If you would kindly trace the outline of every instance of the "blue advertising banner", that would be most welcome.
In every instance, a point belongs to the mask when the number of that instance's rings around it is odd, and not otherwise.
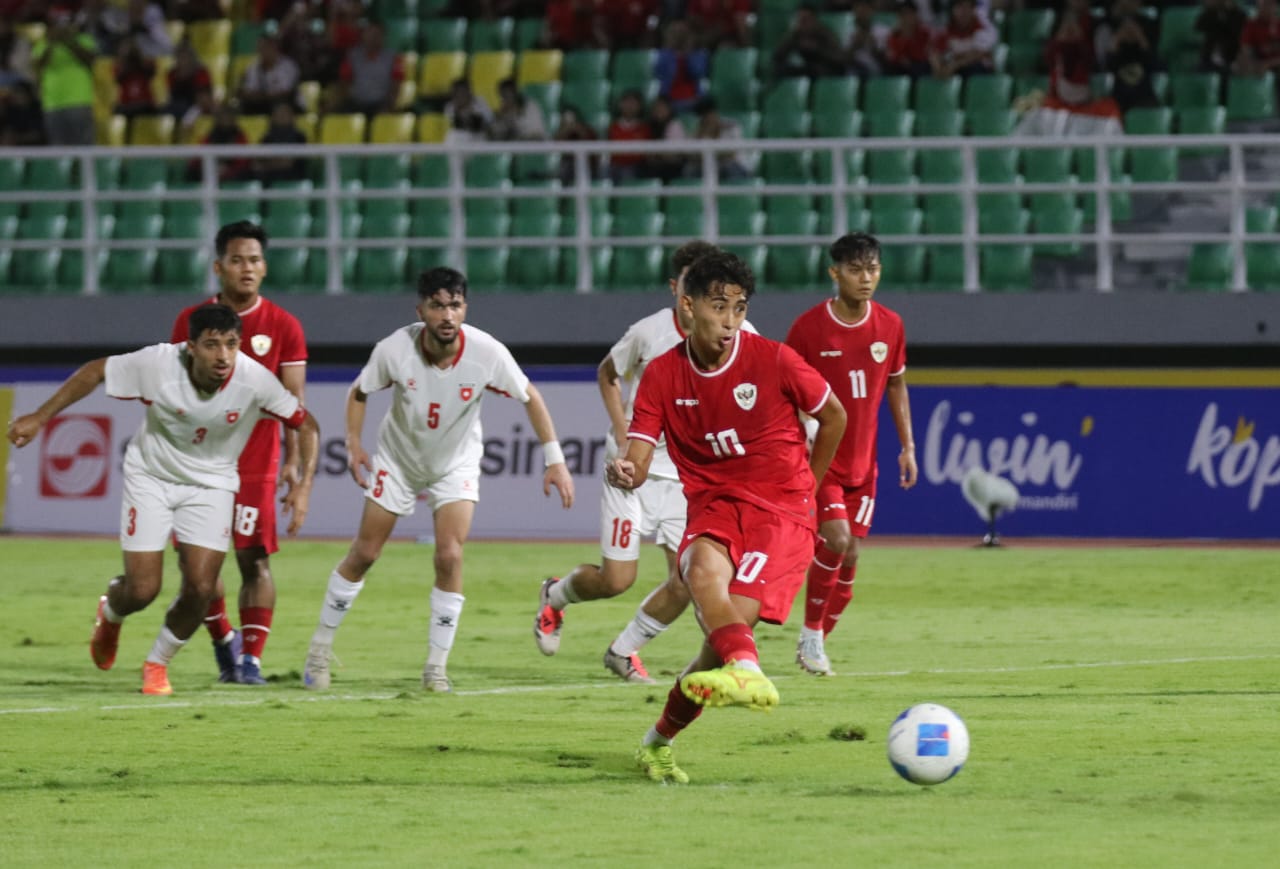
[[[882,408],[878,445],[879,477],[873,533],[981,535],[986,525],[962,495],[960,483],[967,469],[976,465],[1013,483],[1019,491],[1018,509],[998,518],[1000,534],[1025,536],[1280,539],[1280,392],[1272,388],[1123,388],[1070,386],[910,386],[920,480],[915,488],[906,492],[897,485],[897,436],[887,407]]]

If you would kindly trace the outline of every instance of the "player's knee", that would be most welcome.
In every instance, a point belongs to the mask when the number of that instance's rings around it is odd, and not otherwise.
[[[603,588],[606,597],[618,596],[628,590],[635,582],[637,575],[637,562],[611,562],[606,560],[602,566],[601,573]]]
[[[853,551],[853,536],[847,530],[837,529],[823,535],[823,541],[822,546],[829,551],[847,559],[852,551],[855,559],[857,551]]]
[[[461,569],[463,557],[463,546],[459,543],[445,543],[437,542],[434,557],[434,566],[437,574],[452,574]]]
[[[160,577],[146,576],[134,576],[126,575],[123,585],[123,595],[134,610],[144,608],[154,601],[159,594],[161,587]]]
[[[243,584],[249,586],[271,583],[271,579],[269,558],[264,550],[256,549],[238,550],[236,554],[237,564]]]
[[[357,539],[353,544],[346,558],[346,565],[350,572],[343,571],[344,577],[353,575],[363,577],[379,558],[382,550],[381,544],[375,542]]]

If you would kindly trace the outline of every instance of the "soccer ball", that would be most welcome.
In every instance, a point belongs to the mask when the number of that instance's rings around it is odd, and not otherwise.
[[[910,707],[896,718],[889,729],[887,751],[890,763],[900,776],[910,782],[922,785],[931,785],[945,782],[959,772],[966,760],[969,752],[969,734],[963,721],[947,707],[931,703],[925,703]]]

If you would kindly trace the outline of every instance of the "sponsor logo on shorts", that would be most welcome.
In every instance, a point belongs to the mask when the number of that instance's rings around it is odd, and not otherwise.
[[[47,425],[41,444],[40,469],[40,496],[52,498],[101,498],[107,494],[111,451],[111,417],[103,415],[72,415],[55,416]]]

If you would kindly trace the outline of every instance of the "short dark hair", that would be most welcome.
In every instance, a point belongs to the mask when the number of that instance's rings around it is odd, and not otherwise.
[[[234,331],[239,335],[242,331],[241,317],[230,307],[222,304],[207,304],[197,306],[188,317],[188,333],[190,340],[195,341],[206,331],[217,333],[222,333]]]
[[[678,279],[681,273],[701,257],[720,250],[717,246],[702,240],[694,240],[686,243],[675,250],[671,258],[671,279]]]
[[[838,264],[849,262],[862,262],[873,256],[877,262],[881,257],[881,247],[877,239],[868,233],[860,232],[853,232],[845,235],[836,240],[828,250],[833,263]]]
[[[444,290],[451,294],[466,297],[468,288],[466,277],[458,270],[446,267],[434,267],[420,273],[417,284],[417,290],[419,298],[425,300],[440,290]]]
[[[221,258],[225,255],[230,242],[237,239],[249,239],[258,241],[261,247],[265,253],[268,243],[268,236],[264,228],[248,220],[240,220],[225,225],[220,228],[215,239],[215,249],[217,258]]]
[[[700,257],[691,264],[685,276],[685,293],[691,297],[705,297],[718,285],[735,284],[743,288],[746,298],[751,298],[755,289],[755,278],[750,268],[742,260],[732,253],[717,249]]]

